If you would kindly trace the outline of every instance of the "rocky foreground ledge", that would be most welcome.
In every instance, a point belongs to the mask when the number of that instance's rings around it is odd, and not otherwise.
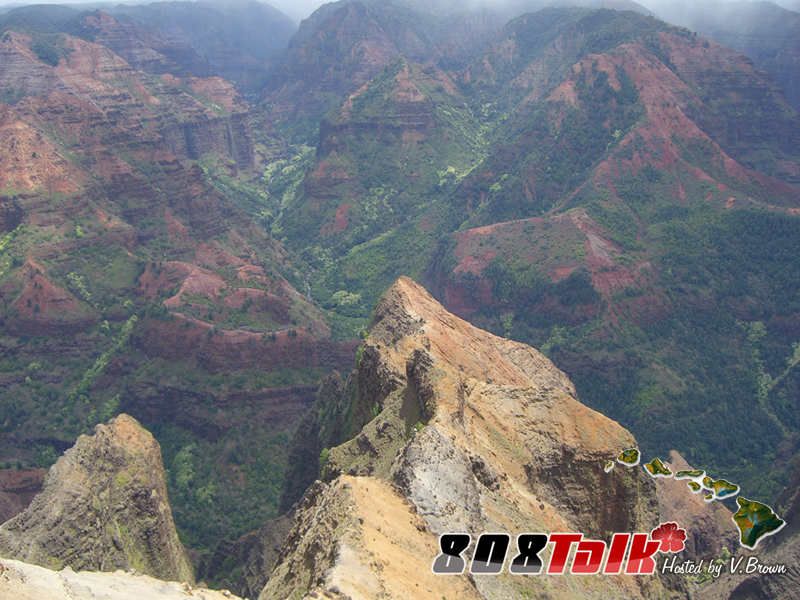
[[[69,567],[57,572],[18,561],[0,558],[0,598],[21,600],[184,600],[190,597],[196,600],[241,600],[229,592],[193,588],[186,583],[166,582],[132,572],[117,571],[113,573],[87,572],[73,572]]]

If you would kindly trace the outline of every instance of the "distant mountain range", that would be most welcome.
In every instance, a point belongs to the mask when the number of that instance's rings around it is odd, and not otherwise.
[[[785,89],[787,100],[796,110],[800,111],[800,15],[800,5],[795,5],[793,12],[770,2],[705,2],[700,4],[685,2],[663,2],[652,7],[659,18],[678,25],[686,26],[703,37],[709,38],[743,53],[752,59],[755,65],[767,72]]]

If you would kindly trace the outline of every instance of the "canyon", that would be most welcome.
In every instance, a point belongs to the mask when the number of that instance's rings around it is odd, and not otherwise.
[[[244,597],[417,595],[603,597],[790,596],[794,580],[761,576],[688,579],[677,574],[638,578],[436,578],[430,570],[441,532],[564,531],[608,542],[612,532],[644,532],[671,520],[688,530],[683,558],[711,563],[739,550],[728,502],[705,502],[686,487],[610,461],[631,446],[680,470],[699,469],[739,484],[747,497],[772,506],[789,525],[762,545],[765,560],[793,562],[798,431],[800,142],[790,25],[731,38],[731,14],[696,17],[697,31],[666,23],[633,2],[593,9],[522,3],[504,10],[408,0],[338,2],[324,5],[298,26],[267,5],[239,0],[222,5],[169,3],[87,10],[20,7],[0,13],[0,542],[6,583],[34,579],[35,565],[75,570],[44,576],[50,590],[150,585],[137,577],[169,578],[196,595],[209,587]],[[82,579],[86,569],[131,571],[115,579]],[[157,539],[169,557],[138,543]],[[777,13],[758,9],[758,23]]]

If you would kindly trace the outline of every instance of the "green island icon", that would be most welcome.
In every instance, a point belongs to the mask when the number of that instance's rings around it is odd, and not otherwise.
[[[785,526],[786,522],[779,518],[770,507],[759,502],[737,497],[739,508],[732,518],[741,532],[740,543],[744,548],[755,549],[759,542],[766,537],[775,533]]]

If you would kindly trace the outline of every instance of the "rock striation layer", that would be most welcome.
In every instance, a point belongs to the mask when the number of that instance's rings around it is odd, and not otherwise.
[[[165,475],[159,445],[133,418],[123,414],[104,425],[97,425],[94,436],[81,436],[50,470],[42,493],[36,497],[27,510],[0,526],[0,555],[53,569],[68,567],[84,571],[109,571],[132,569],[155,578],[172,581],[193,581],[192,571],[176,533],[168,501]]]

